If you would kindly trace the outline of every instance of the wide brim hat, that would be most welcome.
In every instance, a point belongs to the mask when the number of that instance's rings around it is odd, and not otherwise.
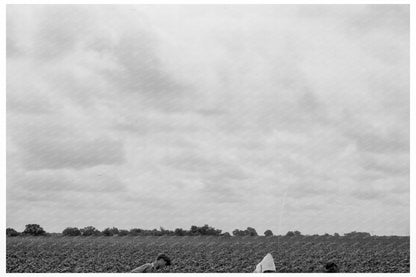
[[[172,264],[171,261],[171,259],[166,255],[164,254],[160,254],[158,255],[156,260],[162,259],[165,260],[167,266],[170,266]]]
[[[276,268],[274,262],[274,260],[271,254],[269,252],[262,260],[259,264],[258,263],[254,272],[257,273],[262,273],[266,271],[271,271],[276,272]]]

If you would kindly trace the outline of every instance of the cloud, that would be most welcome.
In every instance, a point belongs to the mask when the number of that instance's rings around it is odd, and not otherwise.
[[[354,129],[346,130],[346,136],[352,139],[360,150],[367,152],[378,153],[408,153],[410,147],[409,128],[403,129],[398,128],[394,126],[391,121],[390,122],[386,122],[386,124],[389,128],[386,130],[375,128],[371,126],[360,126],[360,124],[357,124]],[[388,125],[392,124],[391,126]]]
[[[22,166],[28,170],[53,169],[70,168],[79,169],[91,167],[99,165],[119,165],[125,162],[123,144],[120,140],[111,138],[107,135],[98,136],[98,134],[91,136],[88,135],[88,130],[89,122],[77,122],[74,117],[65,120],[66,116],[62,117],[59,115],[48,117],[42,116],[38,118],[28,115],[10,115],[8,118],[8,138],[16,149],[16,156],[22,164]]]
[[[382,196],[382,192],[376,190],[370,187],[366,186],[364,188],[357,190],[353,191],[351,195],[356,198],[362,200],[371,200],[380,198]]]
[[[167,228],[210,222],[216,227],[229,231],[242,225],[268,229],[296,228],[304,232],[340,232],[355,225],[384,231],[383,222],[369,222],[370,212],[406,218],[409,177],[409,12],[407,6],[342,5],[236,6],[51,6],[11,5],[7,11],[7,96],[8,222],[19,224],[28,219],[42,219],[42,213],[54,217],[60,211],[78,224],[123,225],[127,228],[142,224],[152,228],[162,225]],[[398,232],[407,232],[403,222],[391,221]],[[115,222],[107,224],[99,209],[105,210]],[[31,203],[34,210],[27,214],[18,205]],[[65,207],[78,207],[76,217],[66,212]],[[287,218],[281,210],[284,201],[291,217]],[[46,208],[55,202],[56,214]],[[54,224],[61,226],[65,222],[58,218]],[[82,215],[83,209],[88,209],[88,218]],[[312,221],[309,210],[317,214]]]
[[[409,156],[406,152],[406,154],[397,154],[392,157],[392,156],[388,154],[375,154],[371,155],[365,154],[362,155],[361,164],[363,169],[369,172],[377,172],[385,176],[408,176],[410,171],[409,164]]]
[[[306,183],[308,182],[304,182],[300,183],[295,183],[291,185],[289,185],[288,190],[288,196],[294,198],[298,199],[311,197],[322,196],[328,197],[335,192],[337,191],[332,188],[328,187],[323,181],[320,185],[318,182],[314,182]]]
[[[39,141],[30,141],[30,143],[23,145],[24,154],[23,161],[26,168],[30,170],[48,169],[71,168],[80,169],[100,165],[122,164],[124,160],[122,145],[120,142],[100,138],[87,141],[80,140],[73,138],[57,140],[52,139]]]
[[[45,170],[47,171],[38,171],[26,173],[24,176],[19,176],[18,180],[11,180],[12,185],[18,186],[30,191],[41,193],[45,192],[58,191],[97,192],[96,193],[104,192],[108,193],[122,191],[126,190],[125,185],[118,179],[112,176],[106,176],[102,174],[97,175],[93,179],[91,175],[81,174],[74,174],[73,172],[69,171]]]

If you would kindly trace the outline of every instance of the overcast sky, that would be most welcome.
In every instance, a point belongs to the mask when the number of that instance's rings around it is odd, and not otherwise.
[[[83,227],[92,225],[100,229],[113,226],[120,228],[188,228],[192,225],[208,224],[227,232],[252,226],[261,234],[267,229],[283,234],[290,230],[298,230],[305,234],[364,231],[380,234],[409,235],[409,9],[407,5],[384,6],[344,5],[191,6],[9,6],[7,10],[7,226],[22,231],[27,223],[38,223],[48,232],[59,232],[69,226]]]

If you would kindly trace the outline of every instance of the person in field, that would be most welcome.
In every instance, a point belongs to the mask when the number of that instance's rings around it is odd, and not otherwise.
[[[159,254],[156,258],[154,262],[145,264],[132,270],[131,273],[150,273],[155,272],[160,269],[162,269],[166,266],[170,266],[171,265],[171,261],[169,257],[164,254]]]
[[[276,268],[274,262],[274,260],[271,254],[269,252],[256,267],[253,273],[271,273],[276,272]]]
[[[339,269],[337,265],[333,262],[329,262],[325,264],[324,271],[326,273],[338,273],[339,271]]]

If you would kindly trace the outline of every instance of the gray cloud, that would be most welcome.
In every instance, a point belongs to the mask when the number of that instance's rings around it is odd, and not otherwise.
[[[303,198],[323,196],[330,197],[330,195],[336,192],[336,189],[327,186],[326,182],[322,181],[320,183],[316,181],[308,182],[302,181],[304,182],[295,183],[288,186],[288,196],[294,198],[298,199]]]
[[[26,169],[32,170],[69,168],[78,169],[87,168],[99,165],[118,165],[124,163],[123,146],[121,142],[103,138],[89,140],[73,138],[68,138],[56,139],[50,138],[39,141],[33,140],[29,140],[22,143],[23,156],[22,161]]]
[[[134,6],[40,6],[23,5],[7,7],[7,173],[8,223],[23,224],[25,220],[44,222],[45,215],[56,220],[48,224],[61,226],[70,221],[80,224],[114,225],[127,228],[142,224],[150,228],[158,227],[160,219],[168,228],[210,222],[216,227],[229,231],[243,225],[286,232],[285,228],[295,228],[305,232],[342,232],[358,226],[384,232],[386,223],[367,219],[375,214],[388,214],[391,219],[390,228],[406,234],[409,182],[409,31],[407,6],[322,5],[284,6]],[[285,200],[291,217],[285,217],[280,210]],[[28,213],[22,208],[28,203],[35,207]],[[66,212],[68,207],[73,207],[76,215]],[[103,218],[101,208],[109,215]],[[264,222],[264,215],[273,220]],[[47,209],[55,203],[56,210]],[[311,220],[311,210],[317,215]],[[282,223],[276,220],[282,214]]]
[[[352,130],[347,134],[350,138],[354,140],[358,147],[363,151],[377,153],[389,153],[393,152],[398,153],[405,153],[409,152],[410,143],[409,138],[410,126],[408,126],[407,130],[397,130],[396,128],[392,128],[389,133],[385,134],[376,129],[372,128],[368,126],[366,129],[358,129]]]
[[[24,176],[18,179],[15,185],[19,186],[27,190],[40,193],[58,191],[96,192],[98,193],[103,192],[117,192],[126,190],[125,185],[119,180],[111,176],[103,176],[97,175],[94,179],[83,176],[72,175],[68,172],[61,172],[54,170],[52,171],[40,171],[28,173]],[[13,179],[9,182],[13,185]]]
[[[238,185],[234,184],[235,185],[225,182],[221,182],[221,180],[216,180],[217,182],[207,180],[203,180],[203,188],[199,192],[202,198],[209,203],[215,203],[219,204],[224,203],[243,203],[244,199],[243,195],[241,194],[239,188],[238,190]]]
[[[364,185],[364,187],[360,189],[354,191],[350,194],[354,197],[361,200],[370,200],[377,199],[383,196],[382,192],[378,191],[373,188]]]

